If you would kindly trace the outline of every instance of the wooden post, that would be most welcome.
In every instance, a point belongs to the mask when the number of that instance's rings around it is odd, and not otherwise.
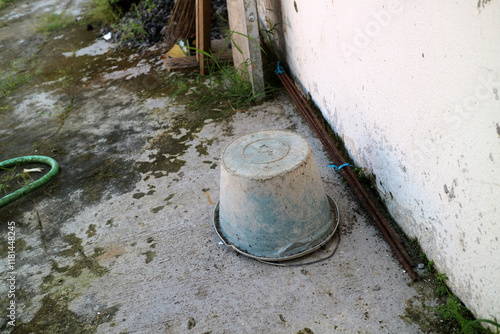
[[[209,53],[211,44],[211,0],[196,0],[196,49],[204,51]],[[197,52],[197,61],[199,62],[200,70],[201,75],[207,74],[207,61],[206,56],[199,52]]]
[[[256,0],[227,0],[227,4],[230,30],[233,32],[231,36],[232,42],[232,49],[234,66],[248,74],[248,78],[252,84],[254,94],[261,94],[264,90],[264,80],[262,60],[260,45],[258,12],[257,11]],[[262,94],[260,100],[264,97]]]

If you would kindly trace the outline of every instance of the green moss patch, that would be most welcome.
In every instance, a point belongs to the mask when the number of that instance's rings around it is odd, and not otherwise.
[[[97,328],[100,324],[112,321],[118,310],[116,306],[110,307],[103,310],[90,319],[79,315],[69,309],[68,304],[71,299],[71,291],[67,290],[61,290],[56,294],[45,296],[42,300],[42,305],[30,322],[22,324],[18,322],[12,334],[26,334],[30,333],[45,334],[61,333],[84,334],[92,334],[97,332]]]

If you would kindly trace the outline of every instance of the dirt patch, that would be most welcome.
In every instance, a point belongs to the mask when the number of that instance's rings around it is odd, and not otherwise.
[[[99,256],[98,255],[98,259],[107,260],[118,257],[122,254],[124,253],[124,249],[120,246],[114,246],[106,250],[106,252]]]
[[[409,283],[409,285],[417,290],[420,293],[406,301],[405,313],[400,316],[405,322],[418,324],[423,333],[428,333],[445,334],[450,332],[449,329],[441,319],[438,314],[434,309],[439,306],[442,302],[436,295],[436,291],[437,285],[431,283],[433,279],[432,275],[428,274],[426,276],[424,273],[421,281]]]

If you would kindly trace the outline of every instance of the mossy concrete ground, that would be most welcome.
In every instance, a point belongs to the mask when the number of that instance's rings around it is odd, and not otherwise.
[[[186,107],[197,95],[187,90],[170,99],[184,85],[188,85],[197,78],[184,73],[168,73],[162,68],[161,49],[153,48],[143,53],[127,50],[113,52],[113,46],[95,38],[95,31],[87,31],[85,20],[76,22],[62,31],[46,35],[36,32],[36,17],[46,12],[65,12],[79,17],[86,5],[77,1],[39,1],[8,7],[0,12],[1,73],[5,75],[14,60],[18,61],[17,71],[30,75],[29,82],[9,92],[8,98],[0,98],[0,160],[35,154],[53,157],[61,166],[60,172],[50,184],[0,209],[0,279],[0,332],[5,333],[253,333],[261,332],[284,333],[418,333],[436,330],[439,319],[425,307],[434,303],[432,292],[425,294],[426,281],[412,283],[338,174],[325,166],[331,163],[317,140],[286,94],[282,93],[261,105],[237,111],[223,104]],[[269,128],[293,130],[306,137],[311,144],[327,192],[337,201],[342,217],[342,239],[336,255],[327,261],[305,267],[273,267],[236,254],[221,245],[212,225],[213,211],[219,196],[219,158],[222,150],[230,141],[248,132]],[[15,273],[15,299],[8,297],[8,222],[15,222],[16,243]],[[16,303],[15,327],[9,326],[6,308],[11,299]],[[310,257],[323,256],[322,250]],[[326,246],[333,247],[335,240]]]

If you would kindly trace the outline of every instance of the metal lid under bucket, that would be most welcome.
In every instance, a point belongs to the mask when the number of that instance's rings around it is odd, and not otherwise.
[[[214,213],[214,224],[216,231],[225,244],[238,252],[250,257],[263,260],[280,261],[296,258],[316,250],[333,236],[338,226],[338,210],[334,201],[326,194],[310,147],[305,138],[291,131],[275,130],[267,130],[248,134],[231,142],[222,153],[221,174],[221,196]]]

